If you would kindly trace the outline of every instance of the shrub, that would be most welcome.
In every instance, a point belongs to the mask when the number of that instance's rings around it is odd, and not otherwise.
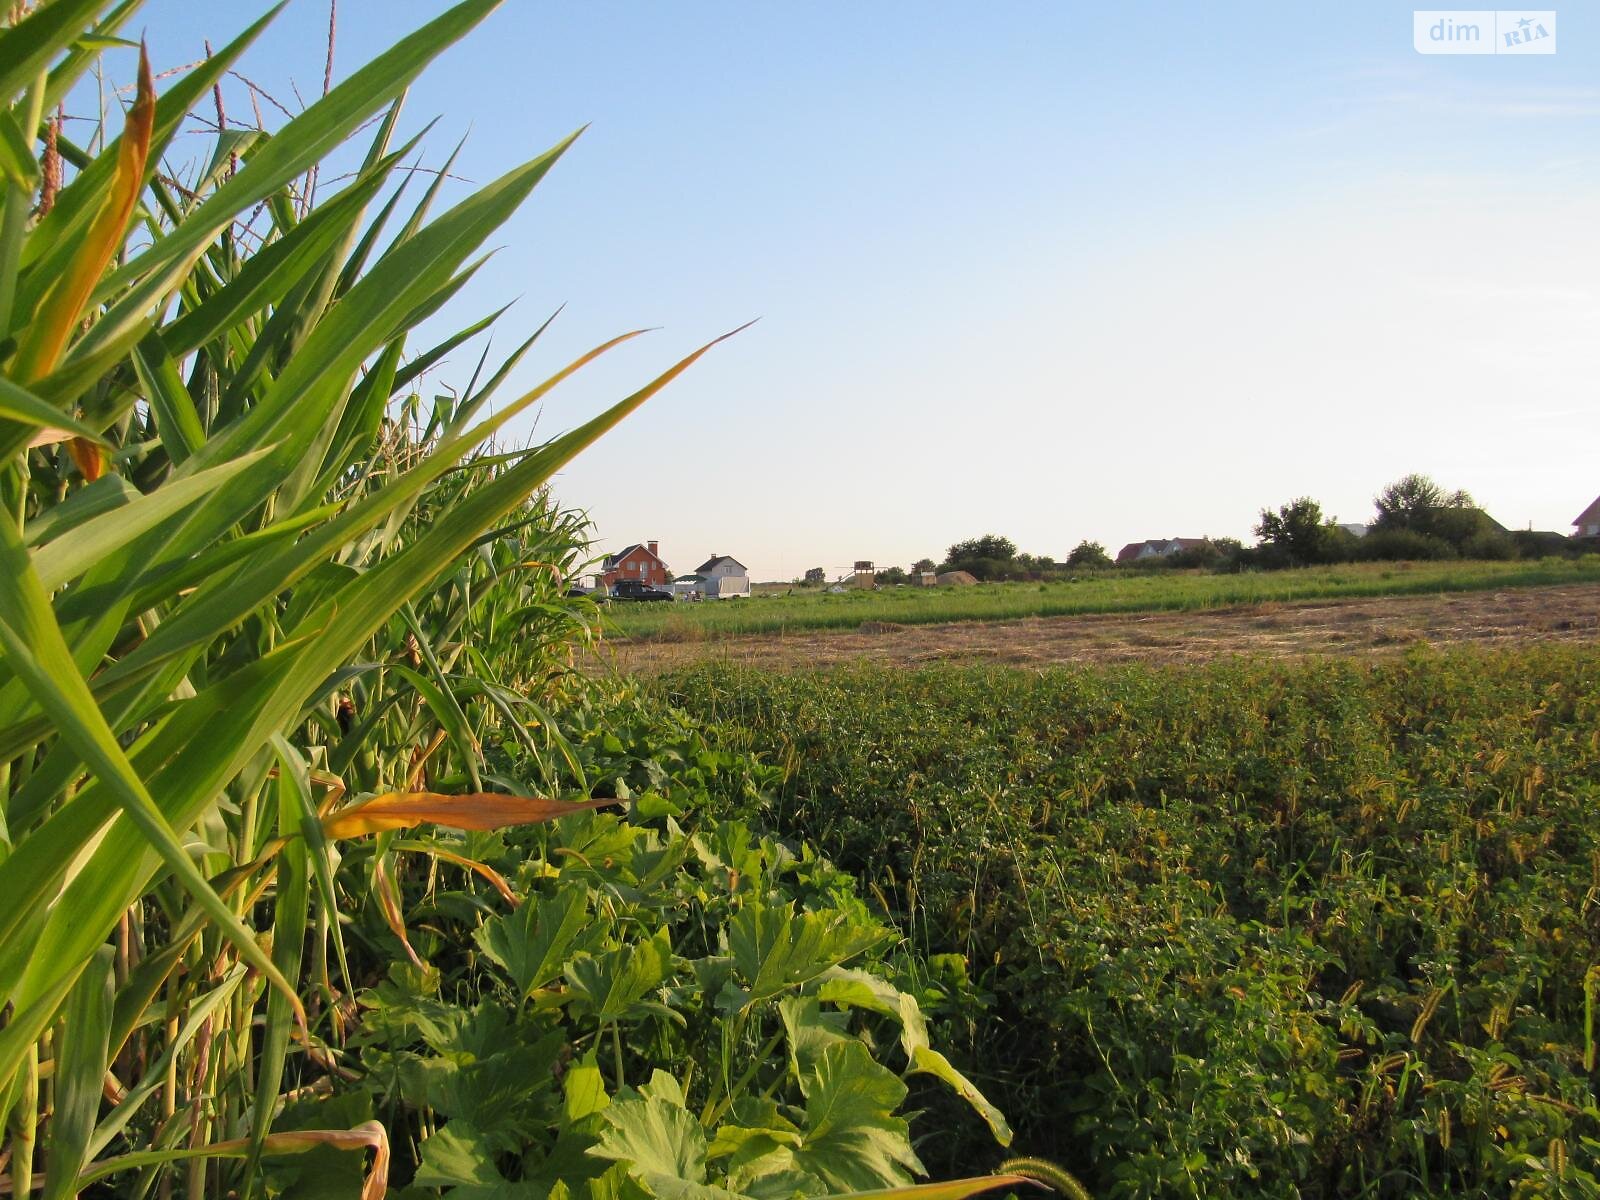
[[[1435,537],[1404,528],[1375,529],[1359,541],[1358,554],[1363,561],[1443,560],[1459,558],[1459,553],[1449,543]]]
[[[1102,543],[1083,540],[1068,554],[1066,565],[1072,568],[1102,568],[1114,565],[1105,547]]]

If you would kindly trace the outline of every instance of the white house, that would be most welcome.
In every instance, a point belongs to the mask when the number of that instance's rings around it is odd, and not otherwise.
[[[693,572],[673,581],[673,591],[681,596],[690,597],[697,595],[709,599],[723,599],[750,596],[750,583],[747,567],[729,556],[714,555]]]
[[[1180,538],[1153,539],[1138,543],[1131,543],[1123,547],[1116,557],[1116,562],[1120,564],[1174,555],[1186,550],[1200,548],[1206,544],[1207,538]]]

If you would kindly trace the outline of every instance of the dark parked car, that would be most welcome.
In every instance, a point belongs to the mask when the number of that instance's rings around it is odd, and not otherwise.
[[[611,594],[617,600],[640,601],[669,601],[673,599],[672,593],[632,580],[622,580],[613,585]]]

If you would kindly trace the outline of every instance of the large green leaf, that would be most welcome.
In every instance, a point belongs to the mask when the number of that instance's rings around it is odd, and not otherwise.
[[[115,950],[103,945],[80,978],[68,1002],[63,1045],[59,1051],[55,1110],[51,1120],[44,1200],[60,1200],[77,1195],[76,1180],[89,1158],[89,1144],[99,1109],[109,1057],[108,1041],[113,1001]]]
[[[802,1077],[805,1115],[802,1143],[792,1152],[796,1165],[838,1191],[853,1191],[909,1183],[911,1172],[926,1173],[910,1143],[907,1123],[895,1114],[906,1095],[906,1087],[891,1071],[875,1062],[863,1044],[853,1040],[826,1047],[812,1071]]]
[[[658,1072],[656,1080],[640,1096],[614,1099],[603,1112],[604,1129],[597,1144],[588,1153],[623,1164],[629,1173],[661,1200],[733,1200],[738,1194],[706,1184],[707,1142],[705,1132],[685,1106],[671,1079]]]
[[[605,928],[590,923],[588,889],[570,880],[547,899],[531,895],[513,912],[484,923],[474,936],[483,952],[507,971],[523,996],[560,977],[566,961],[576,952],[591,947]]]
[[[660,929],[649,939],[600,954],[578,957],[567,964],[564,974],[574,999],[591,1019],[603,1024],[639,1015],[639,1003],[664,984],[672,975],[672,955],[668,930]]]
[[[729,931],[730,950],[746,988],[740,1002],[746,1007],[778,995],[788,989],[804,983],[884,942],[885,932],[881,926],[859,922],[841,913],[796,912],[793,902],[749,903],[735,917]]]

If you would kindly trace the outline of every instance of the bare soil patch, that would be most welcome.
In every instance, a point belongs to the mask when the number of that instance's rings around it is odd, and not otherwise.
[[[1600,641],[1600,585],[1582,584],[1417,596],[1305,601],[1187,612],[1076,615],[1005,621],[898,626],[737,636],[693,642],[610,640],[596,655],[624,673],[654,674],[701,661],[720,660],[777,670],[823,667],[854,660],[911,667],[940,661],[1039,666],[1064,663],[1195,662],[1239,654],[1272,656],[1393,653],[1420,642],[1438,645]]]

